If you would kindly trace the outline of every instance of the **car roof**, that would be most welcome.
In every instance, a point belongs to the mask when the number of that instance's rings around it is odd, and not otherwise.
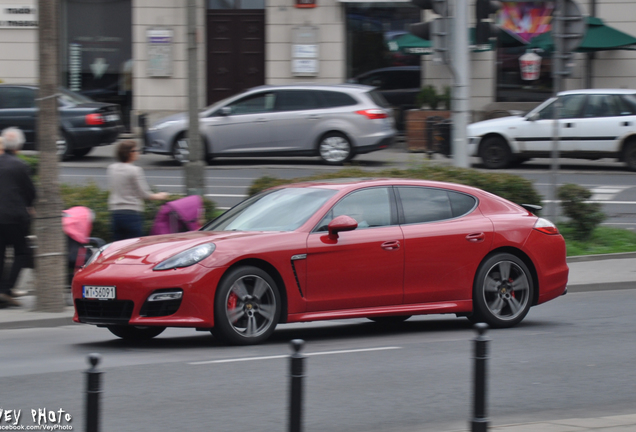
[[[247,92],[265,90],[292,89],[300,89],[307,90],[305,89],[326,90],[342,90],[344,89],[356,92],[367,92],[374,89],[376,87],[358,84],[326,84],[304,83],[289,83],[291,84],[273,85],[264,85],[251,88],[246,91]]]
[[[617,89],[608,88],[604,89],[582,89],[559,92],[560,96],[575,94],[632,94],[636,93],[636,90],[632,89]]]
[[[470,194],[474,194],[485,193],[477,188],[470,186],[447,182],[428,180],[409,179],[397,178],[336,178],[332,179],[318,180],[294,183],[278,186],[271,189],[317,187],[345,191],[354,190],[362,187],[385,186],[413,186],[430,187],[450,189]]]

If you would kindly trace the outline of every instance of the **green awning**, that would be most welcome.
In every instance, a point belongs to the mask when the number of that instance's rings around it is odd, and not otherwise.
[[[631,36],[605,24],[600,18],[594,17],[587,17],[587,31],[581,43],[576,52],[592,52],[610,50],[636,50],[636,37]],[[532,39],[527,46],[528,49],[541,49],[546,52],[552,52],[554,49],[554,43],[551,36],[551,32],[546,32]]]
[[[413,54],[424,55],[433,54],[434,51],[432,42],[428,40],[420,38],[410,33],[407,33],[387,43],[391,52],[401,52],[405,54]],[[493,49],[492,44],[488,44],[476,46],[474,41],[475,37],[475,32],[474,28],[469,29],[470,44],[470,51],[477,52],[489,51]]]

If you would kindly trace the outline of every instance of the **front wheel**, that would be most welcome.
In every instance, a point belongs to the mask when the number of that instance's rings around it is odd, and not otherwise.
[[[132,341],[142,341],[151,339],[162,333],[166,327],[143,326],[115,325],[117,326],[108,326],[108,330],[113,334],[125,340]]]
[[[91,147],[85,147],[87,148],[74,149],[73,152],[74,157],[79,158],[83,157],[87,155],[91,152],[93,148]]]
[[[495,328],[511,327],[521,322],[528,312],[532,302],[533,294],[533,281],[529,269],[522,260],[515,256],[507,253],[498,253],[487,259],[480,265],[475,278],[473,290],[473,313],[470,317],[471,322],[485,322]]]
[[[238,345],[247,345],[260,343],[264,341],[273,333],[278,322],[281,309],[281,301],[277,285],[270,275],[262,269],[251,266],[243,266],[230,271],[223,279],[219,285],[216,295],[214,308],[215,324],[213,331],[214,336],[228,343]]]
[[[175,161],[180,165],[188,163],[190,159],[190,155],[189,144],[187,139],[184,134],[177,138],[173,144],[172,152],[172,156]]]
[[[636,171],[636,141],[632,141],[627,143],[624,151],[624,159],[627,166],[631,171]]]
[[[318,146],[319,155],[326,164],[333,165],[340,165],[350,160],[353,156],[353,149],[350,140],[343,134],[336,132],[326,134],[322,137]]]
[[[503,138],[495,136],[492,136],[485,139],[480,148],[480,156],[485,167],[489,169],[499,169],[507,167],[511,163],[512,157],[510,148]]]

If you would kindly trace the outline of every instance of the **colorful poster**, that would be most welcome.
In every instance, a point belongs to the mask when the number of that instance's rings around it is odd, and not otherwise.
[[[550,30],[552,13],[554,9],[554,2],[503,2],[502,7],[497,15],[497,23],[499,27],[505,30],[522,41],[527,43],[534,37]]]

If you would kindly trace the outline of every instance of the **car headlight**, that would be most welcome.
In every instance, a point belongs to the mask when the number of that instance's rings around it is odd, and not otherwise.
[[[179,253],[165,260],[153,268],[153,270],[166,270],[187,267],[197,263],[206,258],[214,252],[216,244],[210,243],[198,246]]]
[[[86,267],[92,263],[102,254],[104,250],[105,250],[113,243],[109,243],[99,248],[96,252],[92,254],[86,262],[83,267]]]
[[[167,121],[165,122],[159,123],[152,126],[147,130],[151,131],[157,131],[173,125],[180,122],[176,121]]]

